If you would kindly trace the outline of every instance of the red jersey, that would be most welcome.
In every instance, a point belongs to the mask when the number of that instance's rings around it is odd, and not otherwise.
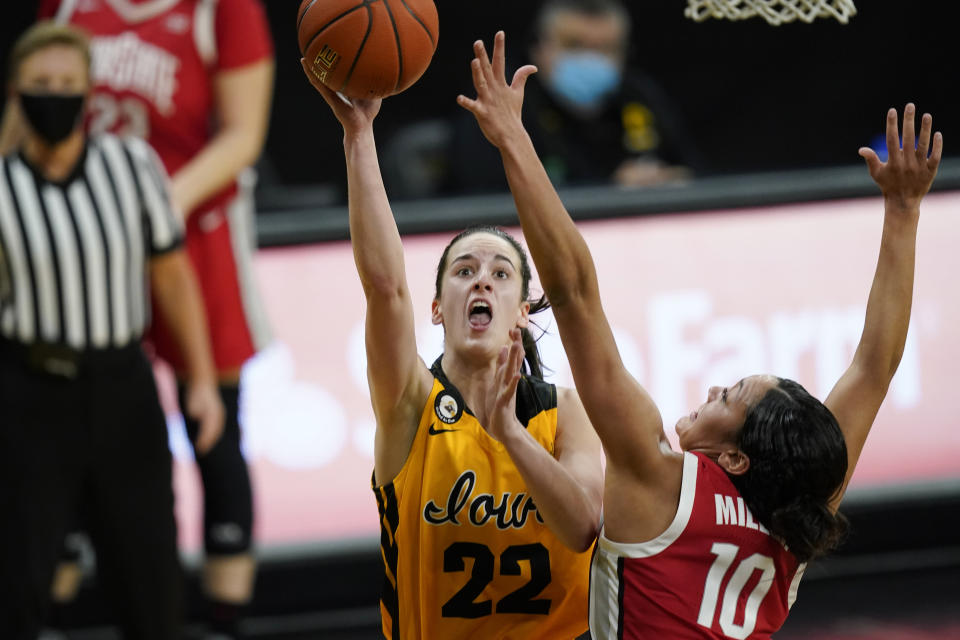
[[[94,91],[88,106],[90,131],[141,136],[157,151],[170,175],[174,174],[206,145],[214,133],[215,97],[212,79],[216,72],[240,68],[272,56],[272,43],[268,24],[259,0],[41,0],[40,15],[83,28],[91,35]],[[223,203],[234,193],[235,186],[231,185],[197,208],[202,211]]]
[[[768,638],[781,627],[793,603],[805,565],[800,562],[752,516],[743,499],[722,468],[701,453],[684,453],[682,487],[677,513],[665,533],[645,543],[616,543],[601,535],[591,569],[589,624],[595,639],[721,639]]]

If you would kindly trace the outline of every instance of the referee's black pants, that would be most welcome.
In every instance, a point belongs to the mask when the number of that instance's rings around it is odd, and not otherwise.
[[[178,558],[167,432],[150,365],[138,345],[82,354],[75,377],[63,378],[39,371],[28,349],[0,339],[0,638],[7,640],[35,640],[47,610],[52,577],[67,527],[79,516],[89,532],[97,556],[98,578],[126,638],[168,640],[179,639],[182,610],[182,576]]]

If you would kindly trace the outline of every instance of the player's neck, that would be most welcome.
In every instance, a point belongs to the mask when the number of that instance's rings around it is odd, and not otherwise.
[[[467,406],[479,418],[477,411],[482,411],[485,406],[486,395],[492,386],[496,371],[496,360],[485,359],[481,361],[467,358],[451,349],[446,349],[441,362],[444,373],[453,386],[458,390]]]

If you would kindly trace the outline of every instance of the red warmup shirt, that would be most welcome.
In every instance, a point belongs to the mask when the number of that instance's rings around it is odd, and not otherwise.
[[[793,603],[804,566],[754,518],[723,469],[703,454],[684,453],[682,489],[677,514],[668,529],[654,540],[631,544],[614,542],[601,535],[592,564],[590,590],[590,629],[595,639],[723,639],[768,638],[782,626]]]
[[[89,104],[89,128],[94,132],[108,131],[120,135],[134,135],[145,138],[160,156],[168,173],[173,175],[205,147],[215,132],[215,103],[213,77],[217,72],[237,69],[272,56],[272,43],[268,24],[259,0],[40,0],[40,18],[52,18],[84,28],[92,37],[94,91]],[[232,184],[197,208],[202,211],[223,203],[236,191]]]

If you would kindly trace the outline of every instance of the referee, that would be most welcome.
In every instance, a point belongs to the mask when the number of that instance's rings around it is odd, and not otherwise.
[[[188,412],[202,424],[197,449],[209,448],[219,436],[224,421],[199,295],[188,261],[181,249],[181,221],[168,202],[164,171],[146,143],[106,136],[87,139],[82,128],[82,111],[89,87],[89,48],[85,36],[69,27],[40,22],[19,38],[11,54],[9,95],[24,117],[26,132],[20,147],[0,160],[0,639],[35,640],[47,609],[51,579],[66,529],[77,517],[90,533],[98,558],[98,575],[127,638],[175,640],[180,636],[182,593],[166,427],[150,366],[140,347],[140,336],[149,320],[148,299],[152,287],[159,311],[172,327],[189,365]]]

